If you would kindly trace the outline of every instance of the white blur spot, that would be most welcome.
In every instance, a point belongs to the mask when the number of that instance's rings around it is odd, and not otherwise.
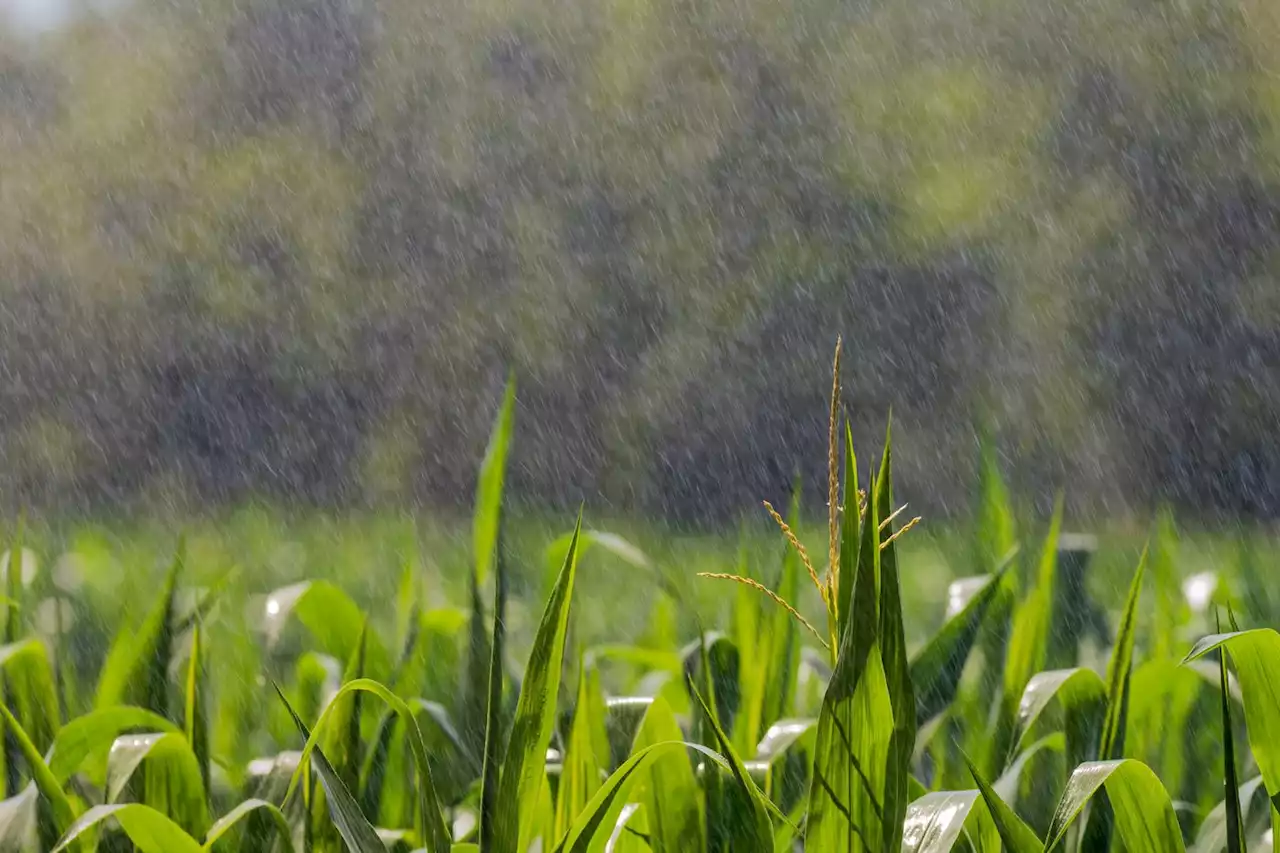
[[[1217,588],[1218,582],[1216,574],[1212,572],[1202,572],[1188,577],[1183,584],[1183,593],[1190,608],[1196,613],[1203,613],[1207,608]]]
[[[266,611],[268,616],[275,616],[279,614],[280,610],[280,604],[278,600],[273,597],[266,602]]]

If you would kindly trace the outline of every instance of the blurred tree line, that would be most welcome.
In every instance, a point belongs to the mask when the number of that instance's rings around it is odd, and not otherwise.
[[[872,447],[890,406],[901,441],[900,488],[919,507],[938,513],[969,506],[977,422],[992,428],[1022,488],[1041,496],[1062,485],[1077,504],[1113,512],[1167,498],[1203,513],[1275,514],[1280,503],[1280,64],[1280,5],[1268,0],[914,0],[466,0],[137,0],[79,12],[54,32],[0,37],[0,472],[8,502],[113,507],[147,494],[233,502],[254,494],[340,505],[413,499],[464,506],[507,366],[520,376],[519,490],[563,506],[587,496],[613,506],[685,518],[722,516],[783,492],[797,466],[814,483],[822,477],[829,354],[837,332],[846,335],[846,387],[864,446]]]

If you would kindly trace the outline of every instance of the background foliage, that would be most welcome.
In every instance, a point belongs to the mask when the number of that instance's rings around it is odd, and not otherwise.
[[[916,508],[936,513],[961,505],[975,457],[973,424],[984,419],[1001,440],[1021,489],[1105,508],[1196,499],[1196,513],[1272,514],[1280,503],[1280,454],[1271,432],[1280,408],[1280,294],[1274,280],[1280,240],[1280,13],[1266,0],[1035,2],[1028,0],[795,0],[479,0],[450,4],[389,0],[133,0],[36,36],[12,33],[0,40],[0,463],[7,501],[117,505],[142,495],[209,501],[263,494],[340,504],[412,499],[463,505],[506,368],[520,374],[523,433],[514,451],[511,489],[564,507],[589,494],[615,506],[689,518],[734,512],[764,496],[781,502],[797,463],[809,482],[821,482],[825,353],[840,330],[859,359],[844,384],[859,441],[873,447],[890,400],[905,450],[897,479]]]

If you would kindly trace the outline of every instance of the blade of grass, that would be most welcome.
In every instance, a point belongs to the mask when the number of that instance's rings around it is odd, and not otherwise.
[[[559,577],[544,611],[534,642],[524,677],[499,782],[493,853],[515,853],[530,831],[535,800],[543,783],[545,755],[555,720],[564,649],[577,567],[577,544],[581,531],[581,514],[580,510],[572,541]]]

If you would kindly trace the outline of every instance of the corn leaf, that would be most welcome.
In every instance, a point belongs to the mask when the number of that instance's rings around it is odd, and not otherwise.
[[[261,799],[248,799],[238,804],[210,827],[202,850],[210,851],[221,838],[240,824],[257,815],[265,815],[270,819],[276,830],[276,842],[288,853],[293,853],[294,849],[291,836],[291,829],[283,813],[273,804]]]
[[[202,853],[201,845],[178,825],[161,812],[142,804],[130,803],[96,806],[88,810],[67,832],[53,852],[58,853],[75,843],[85,833],[109,819],[117,823],[141,853]]]
[[[135,703],[162,716],[167,716],[168,692],[168,673],[173,637],[171,622],[176,586],[185,561],[185,543],[180,541],[155,603],[136,633],[125,630],[118,633],[100,675],[95,706],[100,709],[127,702]]]
[[[880,553],[877,524],[862,524],[863,534],[851,597],[850,617],[840,643],[837,660],[823,700],[818,723],[813,780],[810,790],[805,849],[813,853],[837,850],[853,853],[878,853],[882,849],[884,810],[887,786],[886,772],[895,719],[878,638]],[[873,482],[869,491],[867,518],[878,518],[878,490]]]
[[[989,813],[1006,850],[1010,853],[1043,853],[1044,845],[1032,830],[996,792],[969,758],[965,755],[965,760],[974,781],[988,809]]]
[[[1106,708],[1106,686],[1095,671],[1084,668],[1038,672],[1028,683],[1020,701],[1016,730],[1012,744],[1015,750],[1021,750],[1043,712],[1055,701],[1063,708],[1068,762],[1071,767],[1097,756],[1091,754],[1099,736],[1102,716]]]
[[[649,845],[654,853],[680,853],[688,849],[704,850],[706,833],[696,779],[687,751],[671,750],[661,752],[640,771],[640,791],[636,799],[645,813],[649,831]],[[683,733],[667,701],[659,696],[648,706],[635,737],[632,756],[663,743],[683,740]],[[587,812],[585,807],[578,814]]]
[[[1000,838],[986,811],[985,803],[978,790],[930,792],[913,801],[907,809],[902,840],[902,853],[949,853],[964,834],[970,839],[968,848],[976,853],[1000,853]]]
[[[120,736],[112,746],[108,760],[106,796],[109,803],[129,801],[147,805],[166,815],[194,837],[202,837],[208,828],[209,817],[198,759],[184,736],[175,732]]]
[[[1131,583],[1125,607],[1107,669],[1107,711],[1098,752],[1099,757],[1108,760],[1116,760],[1123,757],[1134,649],[1137,627],[1137,608],[1142,589],[1147,556],[1145,548]]]
[[[555,803],[554,838],[564,837],[576,815],[580,813],[598,789],[610,766],[609,742],[605,724],[605,702],[599,681],[599,674],[595,667],[586,663],[579,663],[577,697]]]
[[[912,658],[910,666],[911,682],[915,688],[917,725],[921,725],[944,710],[954,698],[962,674],[983,624],[989,613],[994,617],[1000,611],[997,606],[1007,570],[1007,565],[994,575],[988,576],[985,582],[969,599],[961,611],[950,618],[917,654]]]
[[[874,483],[878,493],[873,505],[878,512],[868,517],[877,519],[877,527],[883,529],[884,544],[880,546],[880,572],[879,639],[894,724],[885,770],[885,790],[883,802],[883,849],[896,850],[901,848],[904,822],[909,801],[908,791],[911,759],[917,731],[917,708],[907,655],[894,531],[891,515],[894,505],[892,485],[892,460],[890,432],[887,427],[880,471]]]
[[[65,832],[75,819],[75,808],[52,773],[21,725],[6,706],[0,704],[0,714],[8,731],[15,740],[19,753],[26,763],[34,783],[41,797],[49,805],[54,826],[59,833]]]
[[[1274,799],[1280,794],[1280,635],[1270,629],[1255,629],[1246,631],[1206,636],[1197,641],[1183,663],[1193,661],[1216,649],[1224,647],[1229,650],[1236,677],[1240,684],[1251,751],[1266,785],[1268,795]]]
[[[479,474],[473,520],[473,539],[474,571],[478,586],[484,584],[497,559],[497,546],[506,469],[513,428],[516,384],[513,376],[508,378],[502,403],[494,422]]]
[[[296,714],[278,685],[275,690],[291,716],[296,727],[306,742],[303,752],[304,760],[300,763],[298,774],[304,772],[309,759],[317,771],[334,825],[349,849],[349,853],[385,853],[385,848],[376,831],[361,812],[358,804],[322,751],[315,744],[313,734]],[[292,791],[299,777],[296,773],[289,791]],[[436,848],[433,853],[444,848]]]
[[[545,755],[555,720],[563,656],[577,566],[577,540],[581,530],[580,513],[572,543],[538,629],[523,680],[502,769],[498,792],[498,812],[496,816],[493,853],[515,853],[531,829],[534,804],[543,781]]]
[[[1075,768],[1061,797],[1051,823],[1045,849],[1049,853],[1059,846],[1071,825],[1098,790],[1105,789],[1115,822],[1115,828],[1128,853],[1181,853],[1184,849],[1182,835],[1168,794],[1153,771],[1144,763],[1131,759],[1088,762]]]

